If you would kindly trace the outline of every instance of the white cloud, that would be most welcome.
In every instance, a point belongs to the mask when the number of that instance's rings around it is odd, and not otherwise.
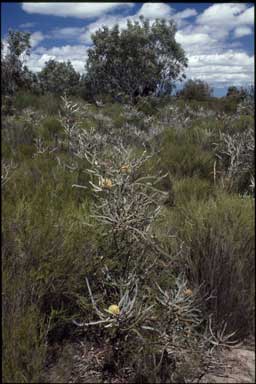
[[[248,35],[252,34],[252,32],[251,28],[247,27],[239,27],[234,30],[234,36],[238,38]]]
[[[64,28],[57,28],[51,31],[50,30],[50,35],[51,35],[53,39],[67,39],[65,40],[72,39],[79,39],[80,35],[85,32],[85,28],[70,27],[66,27]]]
[[[242,52],[227,51],[227,52],[219,54],[199,55],[191,55],[189,58],[189,65],[186,72],[188,78],[194,79],[198,78],[208,82],[212,85],[216,86],[225,85],[227,86],[231,84],[234,85],[239,86],[252,83],[254,78],[254,57]]]
[[[41,3],[37,2],[35,3],[22,3],[22,8],[25,12],[30,13],[37,13],[47,15],[59,16],[64,17],[72,17],[84,19],[88,18],[97,17],[110,12],[116,9],[127,7],[133,7],[134,3],[121,2],[119,3],[98,3],[89,2],[87,3],[83,2],[83,3],[76,2],[72,3],[61,3],[63,2],[55,3]]]
[[[127,19],[126,17],[114,16],[103,16],[94,22],[89,24],[87,27],[85,32],[80,35],[79,40],[87,44],[91,44],[92,42],[91,38],[91,34],[95,33],[98,29],[103,27],[104,26],[111,28],[116,24],[118,24],[120,28],[125,28],[125,27],[127,23]],[[134,19],[132,18],[134,17],[129,17],[130,20]]]
[[[19,25],[20,28],[30,28],[34,27],[37,23],[33,22],[29,22]]]
[[[88,54],[87,51],[88,48],[83,45],[67,45],[60,47],[54,47],[47,49],[43,47],[39,47],[34,50],[31,55],[28,59],[26,64],[30,70],[36,72],[40,71],[48,60],[53,59],[57,61],[62,62],[70,60],[76,71],[82,73],[86,70],[84,69]]]
[[[194,54],[198,52],[202,54],[206,54],[213,50],[219,53],[236,45],[239,46],[230,40],[229,38],[231,31],[233,36],[238,37],[242,35],[249,34],[249,30],[247,24],[252,23],[253,7],[249,8],[245,3],[238,3],[234,4],[230,3],[223,3],[221,4],[215,4],[209,7],[203,12],[197,16],[195,23],[191,23],[180,29],[176,35],[177,39],[182,45],[188,54]]]
[[[209,7],[202,13],[196,18],[196,24],[190,26],[190,33],[207,33],[215,38],[223,41],[228,37],[230,32],[239,27],[244,27],[248,24],[253,24],[254,7],[249,7],[244,3],[224,3],[220,4],[215,4]]]
[[[197,11],[195,9],[191,9],[190,8],[186,9],[182,11],[175,14],[175,18],[179,19],[183,19],[188,18],[194,16],[198,15],[197,14]]]
[[[254,7],[252,6],[246,10],[241,14],[239,15],[238,20],[240,24],[254,24]]]
[[[224,22],[224,24],[229,27],[235,24],[237,20],[237,16],[246,10],[247,6],[243,3],[221,3],[219,4],[215,4],[206,9],[202,14],[197,17],[197,23],[205,25],[209,25],[222,26]]]
[[[171,7],[164,3],[144,3],[138,12],[137,15],[142,15],[146,18],[167,18],[171,16],[173,12],[173,10]]]
[[[3,58],[7,55],[8,51],[8,45],[6,39],[2,38],[4,39],[1,39],[2,45],[1,53],[1,57],[3,57]]]
[[[30,43],[32,48],[36,47],[41,41],[45,39],[45,36],[39,31],[35,32],[30,35]]]
[[[188,48],[192,48],[193,45],[196,45],[198,49],[198,44],[201,45],[206,44],[208,45],[216,42],[216,39],[215,39],[211,37],[206,33],[195,33],[191,34],[187,33],[188,34],[181,32],[183,31],[178,31],[176,34],[176,39],[185,49]]]
[[[197,14],[196,10],[189,8],[175,14],[174,9],[164,3],[144,3],[136,14],[125,17],[121,15],[106,15],[89,24],[86,29],[84,33],[82,33],[80,37],[80,41],[87,44],[91,44],[91,34],[96,31],[104,25],[111,28],[117,23],[121,29],[126,27],[128,19],[132,21],[138,21],[141,14],[152,22],[154,18],[162,18],[167,20],[174,19],[178,25],[181,25],[184,19],[188,18]]]
[[[254,64],[254,60],[253,56],[248,56],[245,52],[241,52],[227,51],[227,52],[220,54],[199,55],[195,55],[191,56],[189,62],[195,66],[213,65],[217,65],[221,66],[224,65],[229,66],[229,67],[242,65],[247,66],[251,66]]]

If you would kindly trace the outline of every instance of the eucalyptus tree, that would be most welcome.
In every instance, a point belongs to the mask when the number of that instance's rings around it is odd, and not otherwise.
[[[174,86],[175,81],[185,79],[184,70],[187,66],[187,60],[185,53],[180,44],[175,40],[176,26],[174,22],[156,19],[152,24],[147,20],[141,17],[139,21],[127,21],[127,27],[121,30],[117,24],[112,29],[105,26],[92,34],[93,45],[88,51],[88,59],[86,65],[86,83],[95,94],[109,94],[113,96],[119,93],[127,95],[133,100],[137,96],[145,96],[160,91],[166,94],[170,93]]]
[[[30,73],[28,69],[24,65],[25,58],[30,55],[30,34],[26,32],[15,31],[10,29],[8,32],[6,43],[6,52],[5,47],[1,43],[1,79],[2,93],[5,95],[13,95],[19,88],[23,87],[28,86],[30,78]]]
[[[53,93],[62,95],[61,94],[65,93],[70,94],[74,93],[79,84],[80,75],[75,70],[70,61],[64,62],[59,62],[52,59],[46,62],[44,67],[38,75],[41,87],[44,91]]]

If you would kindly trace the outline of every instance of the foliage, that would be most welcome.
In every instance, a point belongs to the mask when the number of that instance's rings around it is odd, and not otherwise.
[[[241,87],[240,89],[235,86],[229,86],[227,90],[226,97],[231,97],[242,100],[246,96],[246,92],[244,88]]]
[[[255,163],[254,150],[254,133],[252,128],[232,135],[225,133],[220,133],[220,137],[219,142],[216,147],[216,155],[225,168],[225,180],[231,190],[235,190],[239,192],[250,192],[250,181],[253,176]]]
[[[187,61],[183,50],[179,44],[175,41],[176,28],[173,22],[166,23],[164,20],[156,20],[152,25],[141,17],[140,22],[133,22],[128,20],[126,29],[120,31],[118,25],[110,29],[104,25],[103,30],[98,30],[92,35],[93,47],[89,49],[86,67],[87,71],[86,81],[94,95],[101,93],[106,93],[114,96],[119,95],[127,95],[132,99],[139,95],[146,96],[154,92],[158,89],[163,93],[169,93],[173,86],[174,81],[180,78],[184,69],[187,65]]]
[[[229,330],[239,330],[239,335],[246,335],[253,330],[254,293],[254,246],[254,227],[253,223],[254,199],[243,199],[238,196],[230,196],[223,193],[219,193],[216,200],[212,198],[207,201],[192,201],[171,214],[169,218],[169,224],[179,238],[185,242],[186,246],[183,250],[182,257],[176,261],[186,265],[187,275],[197,286],[205,282],[205,291],[212,293],[215,299],[209,302],[208,312],[213,313],[215,324],[220,324],[223,320],[227,321]]]
[[[251,174],[254,168],[251,156],[253,150],[251,130],[254,118],[250,109],[245,112],[224,113],[220,102],[168,99],[140,98],[136,107],[122,103],[86,104],[78,98],[58,97],[52,94],[38,95],[23,91],[15,95],[13,112],[4,116],[2,135],[2,198],[3,205],[2,238],[3,314],[3,376],[5,382],[42,382],[49,363],[54,364],[52,351],[75,339],[97,348],[102,359],[98,365],[99,381],[111,380],[106,374],[130,372],[130,382],[194,382],[213,361],[215,349],[253,332],[254,293],[254,199],[248,192],[250,187],[247,179],[244,187],[222,190],[231,162],[228,154],[229,141],[241,149],[238,163]],[[77,348],[69,358],[68,372],[73,372],[73,362],[77,357]],[[81,353],[80,368],[85,370],[95,356],[95,348],[85,366]],[[241,175],[239,171],[228,176],[235,186]],[[216,161],[216,153],[223,158]]]
[[[66,92],[70,94],[74,93],[75,90],[79,83],[80,76],[74,69],[70,61],[64,62],[58,62],[52,59],[46,62],[44,67],[38,75],[41,86],[44,92],[48,92],[55,93],[60,95]]]
[[[178,92],[178,96],[190,100],[196,100],[200,101],[205,100],[209,98],[213,95],[213,90],[208,83],[198,79],[197,80],[193,80],[189,79],[185,84],[182,90]]]
[[[5,95],[14,95],[17,90],[21,88],[31,88],[36,81],[36,77],[32,74],[24,64],[24,60],[26,56],[30,54],[30,33],[24,32],[9,30],[7,40],[7,52],[5,56],[1,55],[1,79],[2,93]]]

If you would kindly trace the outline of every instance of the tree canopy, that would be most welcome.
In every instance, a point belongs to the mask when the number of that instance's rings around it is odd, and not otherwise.
[[[9,30],[7,40],[7,51],[5,55],[3,53],[3,43],[1,46],[1,73],[2,81],[1,79],[2,93],[5,95],[12,95],[19,87],[23,87],[29,84],[31,74],[26,66],[24,66],[24,58],[30,54],[30,34],[25,32]]]
[[[198,79],[196,80],[189,79],[184,85],[183,89],[177,93],[177,95],[189,100],[191,99],[201,101],[206,99],[212,96],[213,94],[213,90],[208,83]]]
[[[117,24],[111,29],[105,26],[97,31],[92,36],[93,46],[88,51],[86,83],[95,94],[106,94],[115,95],[118,93],[122,93],[133,98],[139,95],[144,96],[154,92],[160,92],[164,94],[170,93],[174,86],[175,80],[182,80],[186,76],[182,73],[187,66],[187,59],[184,51],[175,39],[176,27],[173,21],[167,22],[163,20],[156,19],[152,24],[141,16],[140,21],[127,21],[127,28],[120,30]]]
[[[64,62],[59,62],[52,59],[46,62],[44,67],[38,75],[42,90],[58,94],[62,94],[65,92],[71,94],[78,85],[80,76],[75,70],[70,61]]]

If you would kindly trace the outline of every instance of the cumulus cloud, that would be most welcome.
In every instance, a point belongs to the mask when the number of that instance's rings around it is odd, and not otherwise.
[[[189,8],[184,10],[180,12],[175,13],[174,9],[168,5],[164,3],[144,3],[136,14],[125,17],[121,15],[106,15],[99,18],[95,21],[91,23],[87,26],[85,31],[80,35],[80,41],[90,45],[91,41],[91,34],[93,33],[104,25],[110,28],[117,24],[119,25],[120,29],[125,28],[127,23],[128,18],[132,21],[138,21],[141,15],[148,19],[152,22],[156,18],[164,19],[169,20],[173,19],[179,26],[184,24],[184,20],[197,14],[196,10]]]
[[[171,16],[173,12],[173,10],[171,7],[164,3],[144,3],[138,12],[137,15],[142,15],[146,18],[167,18]]]
[[[254,23],[254,7],[252,6],[244,11],[243,13],[239,15],[238,20],[239,24],[249,24],[253,25]]]
[[[202,14],[197,17],[197,23],[200,24],[207,25],[222,26],[223,23],[229,26],[234,25],[237,21],[237,16],[247,9],[246,3],[221,3],[219,4],[215,4],[206,9]]]
[[[203,12],[196,17],[195,23],[191,23],[180,29],[176,37],[186,50],[187,54],[194,54],[197,49],[200,53],[204,54],[208,53],[212,50],[219,52],[230,48],[232,43],[229,38],[231,32],[236,37],[250,33],[248,27],[245,23],[250,24],[252,21],[253,7],[248,8],[248,6],[244,3],[223,3],[221,4],[215,4],[209,7]]]
[[[31,71],[37,72],[41,70],[47,61],[53,59],[59,62],[64,62],[70,60],[76,71],[80,73],[84,73],[85,69],[85,65],[88,55],[87,50],[89,49],[83,45],[66,45],[61,47],[53,47],[48,49],[43,47],[38,47],[33,51],[28,59],[26,64]]]
[[[89,24],[86,28],[86,30],[79,36],[79,40],[89,45],[90,44],[92,43],[91,36],[91,34],[95,33],[98,29],[103,27],[104,26],[111,28],[116,24],[118,24],[120,28],[125,28],[127,23],[127,19],[126,17],[114,16],[106,15]],[[135,19],[133,17],[129,17],[130,21],[131,20]]]
[[[183,18],[188,18],[194,16],[195,16],[197,15],[197,11],[195,9],[191,9],[189,8],[187,9],[186,9],[182,11],[175,14],[175,17],[178,18],[185,19]]]
[[[39,14],[66,17],[72,17],[84,19],[95,17],[98,17],[102,15],[110,12],[117,9],[127,7],[133,7],[135,3],[128,3],[124,2],[116,3],[92,3],[77,3],[79,2],[71,3],[64,3],[60,2],[56,3],[41,3],[37,2],[35,3],[22,3],[22,9],[26,12],[31,14],[35,13]]]
[[[233,85],[240,86],[244,84],[249,84],[253,82],[254,74],[254,57],[249,55],[244,52],[236,52],[231,50],[224,53],[204,55],[193,55],[189,57],[189,65],[187,71],[187,77],[194,79],[199,78],[217,86],[227,86],[231,84]]]
[[[252,34],[252,32],[251,28],[247,27],[239,27],[234,30],[234,36],[238,38]]]
[[[67,27],[63,28],[56,28],[50,31],[50,35],[55,39],[66,39],[64,40],[73,39],[79,39],[82,34],[84,33],[85,29],[85,28],[70,27]]]
[[[43,32],[38,31],[33,33],[30,36],[30,43],[32,48],[36,47],[39,43],[45,39],[45,36],[41,33]]]

